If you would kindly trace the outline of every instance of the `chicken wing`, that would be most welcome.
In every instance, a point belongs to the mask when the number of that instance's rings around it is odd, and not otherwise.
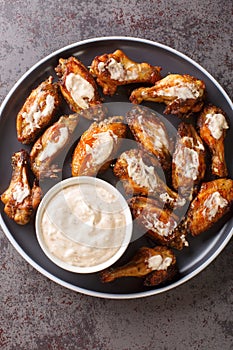
[[[53,79],[51,75],[47,80],[43,81],[36,89],[34,89],[26,100],[23,106],[19,112],[17,116],[16,124],[17,134],[18,140],[24,144],[28,144],[34,142],[38,136],[40,134],[44,131],[47,126],[51,123],[56,112],[61,103],[61,97],[59,91],[58,85],[51,83]]]
[[[58,121],[48,128],[43,134],[36,142],[33,146],[30,154],[31,164],[31,168],[37,179],[57,177],[57,173],[61,171],[59,164],[58,156],[64,151],[65,147],[71,140],[79,120],[79,115],[75,114],[67,116],[61,116]]]
[[[192,235],[196,236],[207,230],[212,227],[214,223],[215,223],[227,214],[230,210],[233,203],[233,180],[224,178],[220,178],[209,182],[203,183],[198,194],[191,204],[187,214],[187,228]]]
[[[126,137],[126,126],[123,122],[123,117],[119,116],[114,116],[106,119],[98,123],[96,122],[92,123],[88,130],[84,132],[81,138],[74,151],[72,159],[72,176],[81,176],[79,175],[93,176],[97,174],[100,169],[104,170],[108,167],[109,163],[113,158],[120,144],[121,138]]]
[[[182,206],[185,204],[185,199],[179,197],[177,193],[171,190],[159,176],[155,168],[159,168],[159,163],[157,159],[149,154],[142,150],[132,149],[127,151],[123,152],[117,160],[114,167],[114,174],[119,177],[123,184],[126,194],[150,196],[157,198],[162,202],[165,203],[172,208]]]
[[[96,84],[94,79],[87,69],[81,61],[74,57],[69,57],[68,59],[64,59],[60,58],[59,63],[55,70],[57,74],[60,78],[59,85],[63,96],[72,110],[75,112],[79,112],[84,109],[95,106],[101,103]]]
[[[205,155],[206,155],[205,148],[201,139],[192,125],[183,122],[179,125],[178,130],[177,139],[173,156],[172,163],[172,179],[173,187],[183,196],[192,199],[194,193],[201,180],[204,178],[206,168]]]
[[[178,217],[172,212],[168,209],[162,208],[161,204],[152,198],[148,198],[140,196],[136,196],[131,198],[128,202],[130,208],[133,216],[137,221],[140,224],[145,228],[148,235],[152,238],[159,244],[175,248],[181,250],[184,246],[188,246],[188,243],[186,239],[186,229],[185,231],[182,221],[180,224]]]
[[[105,283],[114,281],[118,278],[127,277],[135,277],[144,278],[144,285],[149,286],[156,286],[167,281],[173,279],[177,271],[176,258],[174,254],[171,250],[166,247],[158,246],[153,248],[145,247],[141,247],[132,258],[128,263],[123,266],[112,268],[107,269],[101,272],[101,280]]]
[[[132,83],[147,83],[154,84],[157,80],[161,79],[160,71],[161,67],[153,66],[147,63],[137,63],[128,58],[121,50],[117,50],[111,54],[104,54],[100,56],[96,56],[91,64],[90,71],[93,76],[97,78],[97,82],[103,89],[103,93],[106,95],[112,95],[117,91],[117,86],[124,85]]]
[[[201,138],[206,143],[210,150],[212,154],[212,173],[219,177],[226,177],[228,174],[225,158],[224,140],[226,133],[226,131],[229,127],[228,123],[227,123],[225,114],[219,107],[208,105],[210,106],[205,107],[203,111],[200,115],[198,119],[198,125]]]
[[[12,168],[13,168],[11,181],[9,186],[6,190],[1,196],[1,201],[5,204],[4,211],[7,215],[9,217],[14,220],[18,224],[23,225],[27,224],[30,220],[34,212],[38,206],[41,200],[42,196],[42,192],[39,186],[34,182],[32,189],[29,184],[28,178],[29,160],[29,155],[25,150],[21,150],[21,151],[14,153],[12,157]]]
[[[156,82],[154,86],[150,87],[143,87],[136,89],[132,92],[130,97],[130,101],[137,104],[141,103],[143,101],[151,101],[161,103],[165,103],[167,106],[164,113],[169,114],[182,115],[187,114],[191,112],[199,112],[203,106],[205,95],[205,83],[201,80],[199,80],[192,76],[188,75],[171,74]]]
[[[157,157],[160,162],[163,169],[166,170],[170,169],[171,163],[171,159],[172,143],[168,136],[168,134],[164,124],[155,113],[154,113],[145,107],[135,106],[126,114],[126,119],[129,127],[134,136],[135,140],[145,149]]]

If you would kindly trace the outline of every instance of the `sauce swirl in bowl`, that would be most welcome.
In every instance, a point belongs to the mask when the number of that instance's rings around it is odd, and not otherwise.
[[[51,188],[44,197],[39,206],[36,217],[36,232],[38,241],[45,254],[57,265],[67,270],[80,273],[91,273],[99,271],[111,265],[119,259],[126,249],[131,240],[132,232],[132,218],[130,210],[126,201],[117,189],[108,183],[100,179],[86,176],[74,177],[62,181]]]

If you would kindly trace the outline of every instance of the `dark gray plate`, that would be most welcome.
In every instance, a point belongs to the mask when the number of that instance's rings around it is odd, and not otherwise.
[[[72,55],[78,57],[87,67],[96,55],[112,52],[118,48],[122,49],[129,57],[138,62],[144,61],[162,67],[162,75],[164,76],[169,73],[187,73],[205,81],[208,94],[208,100],[223,109],[229,117],[231,127],[226,137],[226,157],[230,177],[233,178],[232,146],[233,132],[232,103],[225,92],[212,76],[196,63],[183,54],[161,44],[141,39],[124,37],[111,37],[86,40],[63,48],[46,57],[35,65],[19,80],[6,97],[1,107],[0,114],[0,147],[1,151],[0,164],[0,176],[1,180],[0,189],[0,194],[7,188],[11,177],[11,155],[22,148],[30,149],[23,146],[17,141],[15,123],[18,112],[31,90],[50,75],[55,77],[54,70],[60,57],[67,58]],[[194,239],[189,239],[190,247],[176,253],[179,270],[179,274],[175,280],[161,287],[149,288],[143,287],[141,280],[136,278],[121,279],[109,284],[101,284],[98,274],[82,275],[66,271],[53,264],[44,254],[40,248],[35,235],[34,223],[22,227],[17,225],[5,216],[2,203],[0,205],[1,212],[0,223],[7,237],[16,249],[33,267],[52,280],[70,289],[94,296],[117,299],[142,297],[157,294],[178,286],[191,278],[204,269],[224,248],[232,236],[233,217],[221,227],[220,226]],[[134,251],[144,243],[148,244],[144,236],[130,244],[126,252],[119,262],[121,264],[131,257]],[[105,98],[105,102],[128,102],[129,87],[121,87],[113,98]],[[162,114],[165,106],[146,102],[145,105]],[[166,116],[167,120],[176,126],[179,122],[175,116]],[[63,112],[71,113],[65,106]],[[122,114],[120,109],[118,115]]]

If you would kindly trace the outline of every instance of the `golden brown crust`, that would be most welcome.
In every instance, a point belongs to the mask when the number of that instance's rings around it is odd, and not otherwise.
[[[74,114],[67,116],[61,116],[58,121],[48,128],[38,140],[34,144],[30,153],[31,168],[37,179],[52,177],[56,177],[58,172],[61,170],[58,166],[57,162],[57,158],[62,152],[69,143],[79,121],[79,115]]]
[[[153,271],[147,275],[144,281],[144,285],[149,287],[153,286],[157,286],[166,282],[173,280],[176,275],[178,271],[177,265],[173,259],[172,265],[170,266],[169,266],[167,270],[163,270]],[[171,253],[170,256],[171,258]]]
[[[204,108],[198,119],[199,132],[202,139],[206,144],[210,150],[212,155],[212,165],[211,163],[212,174],[221,177],[227,177],[228,173],[225,158],[224,140],[226,135],[226,127],[228,127],[226,120],[226,116],[223,110],[215,106],[209,105]],[[226,124],[224,125],[225,127],[214,125],[214,129],[219,128],[223,132],[219,138],[213,137],[210,127],[211,118],[208,118],[212,115],[222,115],[225,120]]]
[[[160,246],[157,246],[153,248],[145,247],[141,247],[135,254],[132,258],[126,265],[114,268],[110,268],[105,270],[101,272],[101,279],[103,283],[111,282],[118,278],[127,277],[134,277],[145,278],[143,283],[147,286],[155,286],[165,282],[173,278],[177,270],[176,267],[176,258],[173,252],[169,248]],[[163,261],[167,258],[171,259],[170,264],[167,268],[160,269],[154,270],[152,266],[150,266],[149,259],[159,255]]]
[[[188,114],[192,112],[199,112],[203,106],[205,95],[205,83],[201,80],[189,75],[170,74],[162,79],[156,82],[153,87],[143,87],[133,90],[130,97],[130,101],[137,104],[141,103],[143,101],[151,101],[161,103],[165,103],[167,106],[164,112],[166,114],[170,114],[181,115]]]
[[[169,170],[171,165],[171,160],[172,142],[169,138],[166,128],[164,124],[158,117],[158,116],[147,108],[139,106],[135,106],[126,114],[126,119],[130,129],[135,139],[143,148],[151,153],[157,157],[161,164],[164,170]]]
[[[146,83],[153,84],[161,78],[160,73],[161,67],[153,66],[147,63],[137,63],[127,57],[124,52],[118,49],[114,53],[110,54],[104,54],[100,56],[96,56],[92,62],[90,69],[91,74],[97,79],[97,83],[103,88],[103,93],[106,95],[112,95],[116,92],[117,86],[124,85],[132,83]]]
[[[17,116],[16,124],[17,134],[18,139],[21,143],[25,144],[29,144],[35,141],[38,136],[43,132],[48,125],[50,125],[61,103],[61,98],[59,90],[58,85],[52,83],[53,78],[50,76],[47,80],[43,81],[40,85],[31,92]]]
[[[182,226],[178,225],[178,217],[172,212],[169,209],[163,208],[159,202],[152,198],[146,198],[141,196],[137,196],[132,198],[128,201],[133,217],[140,223],[149,236],[155,240],[159,244],[164,245],[169,247],[173,247],[180,250],[189,243],[185,240],[186,233]]]
[[[194,236],[196,236],[209,229],[218,221],[223,217],[230,211],[233,201],[233,180],[223,178],[215,180],[209,182],[203,183],[198,194],[191,204],[187,214],[187,227],[190,233]]]
[[[80,175],[92,176],[96,175],[99,170],[105,170],[109,165],[109,161],[111,161],[115,154],[120,144],[121,138],[124,138],[126,135],[126,126],[124,122],[123,123],[124,118],[120,116],[114,116],[106,119],[98,123],[96,122],[92,123],[90,127],[83,134],[74,151],[72,158],[72,176],[82,176]],[[101,152],[100,147],[102,150]]]
[[[140,180],[145,180],[145,178],[142,179],[138,178],[140,175],[144,177],[146,176],[146,172],[142,173],[143,169],[141,169],[144,164],[149,167],[153,167],[155,173],[155,167],[159,167],[159,161],[154,157],[152,157],[142,150],[136,149],[130,149],[130,150],[123,152],[118,158],[114,166],[114,175],[118,177],[123,183],[124,188],[127,195],[136,195],[138,194],[143,195],[147,195],[151,191],[152,193],[152,188],[150,188],[150,183],[147,183],[147,185],[140,185]],[[130,175],[128,167],[130,162],[133,166],[134,173]],[[132,175],[137,175],[138,181],[135,180]],[[154,180],[156,181],[158,176],[154,173]]]
[[[14,153],[12,157],[12,168],[13,168],[11,181],[9,186],[1,196],[1,201],[5,204],[4,211],[9,218],[13,219],[16,223],[20,225],[24,225],[28,223],[31,219],[34,212],[38,206],[41,200],[42,196],[42,191],[35,181],[32,188],[31,188],[28,181],[29,157],[28,153],[24,150],[21,151]]]
[[[201,139],[192,125],[181,122],[178,128],[177,137],[175,148],[172,160],[172,182],[174,189],[178,191],[182,195],[191,199],[197,187],[201,181],[204,177],[206,168],[206,158],[205,160],[206,153],[205,148]]]
[[[76,58],[71,56],[67,59],[60,58],[59,63],[55,70],[60,79],[59,84],[62,94],[72,111],[77,112],[77,113],[84,109],[95,106],[101,103],[100,97],[97,88],[96,84],[94,79],[87,69],[83,63]],[[71,73],[73,76],[73,83],[75,83],[75,77],[80,78],[85,80],[89,90],[91,88],[91,93],[85,91],[83,84],[79,83],[74,89],[75,95],[78,91],[78,96],[82,98],[78,99],[73,97],[71,89],[67,85],[67,78]]]
[[[154,197],[158,199],[165,204],[172,208],[182,206],[185,204],[185,200],[180,198],[177,193],[171,190],[162,179],[158,176],[158,170],[160,167],[159,161],[156,158],[142,150],[134,149],[130,149],[130,150],[123,152],[117,160],[114,167],[114,174],[122,181],[125,192],[128,195],[141,195]]]

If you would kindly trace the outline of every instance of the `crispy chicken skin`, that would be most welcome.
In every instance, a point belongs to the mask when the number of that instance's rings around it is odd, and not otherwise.
[[[129,262],[123,266],[112,268],[107,269],[101,272],[101,279],[103,283],[111,282],[119,278],[126,277],[135,277],[144,278],[144,285],[149,286],[156,286],[167,281],[173,279],[177,271],[176,264],[176,258],[173,252],[169,248],[161,246],[157,246],[153,248],[145,247],[141,247],[135,254]]]
[[[49,178],[57,177],[57,173],[61,171],[60,167],[58,165],[58,157],[62,152],[66,146],[70,141],[74,132],[79,121],[79,115],[74,114],[66,116],[61,116],[58,121],[48,128],[43,134],[35,143],[32,148],[30,155],[31,163],[31,167],[33,172],[38,179]]]
[[[25,150],[21,150],[21,151],[14,153],[12,157],[12,168],[13,168],[11,181],[9,186],[6,190],[1,196],[1,201],[5,204],[4,211],[8,217],[14,220],[17,224],[22,225],[27,224],[30,220],[34,212],[38,206],[41,200],[42,196],[42,192],[39,186],[34,182],[32,189],[29,184],[28,178],[29,160],[29,155]]]
[[[106,119],[98,123],[96,122],[92,123],[90,127],[83,134],[74,151],[72,159],[72,176],[79,176],[83,175],[90,176],[95,176],[101,168],[102,171],[106,169],[117,151],[120,144],[121,138],[125,138],[127,129],[122,116],[114,116]]]
[[[120,50],[116,50],[116,51],[110,54],[104,54],[100,56],[96,56],[92,62],[90,69],[92,75],[97,78],[97,82],[103,89],[103,93],[106,95],[112,95],[117,91],[117,86],[122,85],[133,83],[147,83],[154,84],[157,80],[161,79],[160,71],[161,67],[153,66],[147,63],[137,63],[133,61],[126,56],[124,52]]]
[[[157,157],[161,164],[161,165],[164,170],[169,170],[171,166],[171,159],[172,143],[168,136],[168,134],[164,124],[157,115],[145,107],[139,106],[134,106],[126,115],[126,119],[129,127],[135,139],[143,148],[151,153]]]
[[[202,139],[210,149],[212,156],[212,174],[221,177],[227,177],[228,173],[225,159],[224,138],[225,140],[226,131],[229,127],[226,118],[225,113],[219,108],[215,106],[209,105],[204,108],[198,119],[199,132]]]
[[[95,106],[101,103],[96,84],[94,79],[82,62],[76,58],[71,56],[67,59],[60,58],[59,63],[55,70],[60,79],[59,84],[62,94],[65,99],[70,107],[74,112],[79,112],[84,109]]]
[[[186,232],[184,228],[183,223],[178,224],[179,218],[170,210],[162,207],[159,202],[152,198],[148,198],[140,196],[136,196],[131,198],[128,202],[130,208],[133,216],[142,227],[146,230],[147,234],[159,244],[175,248],[179,250],[183,249],[184,246],[188,246],[188,243],[185,238],[186,236]]]
[[[209,182],[203,183],[198,194],[191,204],[187,214],[187,229],[193,236],[197,236],[210,228],[219,220],[226,214],[230,211],[233,201],[233,180],[224,178],[220,178]]]
[[[141,87],[131,92],[130,101],[137,104],[141,103],[143,101],[151,101],[161,103],[165,103],[167,106],[164,112],[166,114],[174,114],[180,116],[194,112],[199,112],[203,106],[205,95],[205,83],[201,80],[199,80],[194,77],[189,75],[170,74],[162,79],[156,82],[154,86],[150,87]]]
[[[203,178],[204,178],[206,167],[205,157],[206,153],[205,148],[201,139],[192,125],[182,122],[178,128],[177,138],[176,142],[175,149],[172,160],[172,182],[174,189],[178,191],[182,196],[192,199],[197,187]]]
[[[159,177],[157,169],[159,169],[160,165],[157,159],[151,155],[142,150],[134,149],[130,149],[130,150],[123,152],[117,160],[114,167],[114,174],[122,181],[124,189],[127,195],[138,195],[151,196],[157,198],[162,202],[173,208],[185,205],[185,199],[179,198],[178,194],[170,189],[163,180]]]
[[[47,80],[43,81],[38,87],[33,90],[26,100],[23,106],[19,112],[17,116],[16,122],[17,136],[19,141],[24,144],[29,144],[35,141],[39,134],[41,134],[45,129],[52,121],[61,103],[61,98],[59,90],[58,85],[52,83],[53,79],[51,75]]]

